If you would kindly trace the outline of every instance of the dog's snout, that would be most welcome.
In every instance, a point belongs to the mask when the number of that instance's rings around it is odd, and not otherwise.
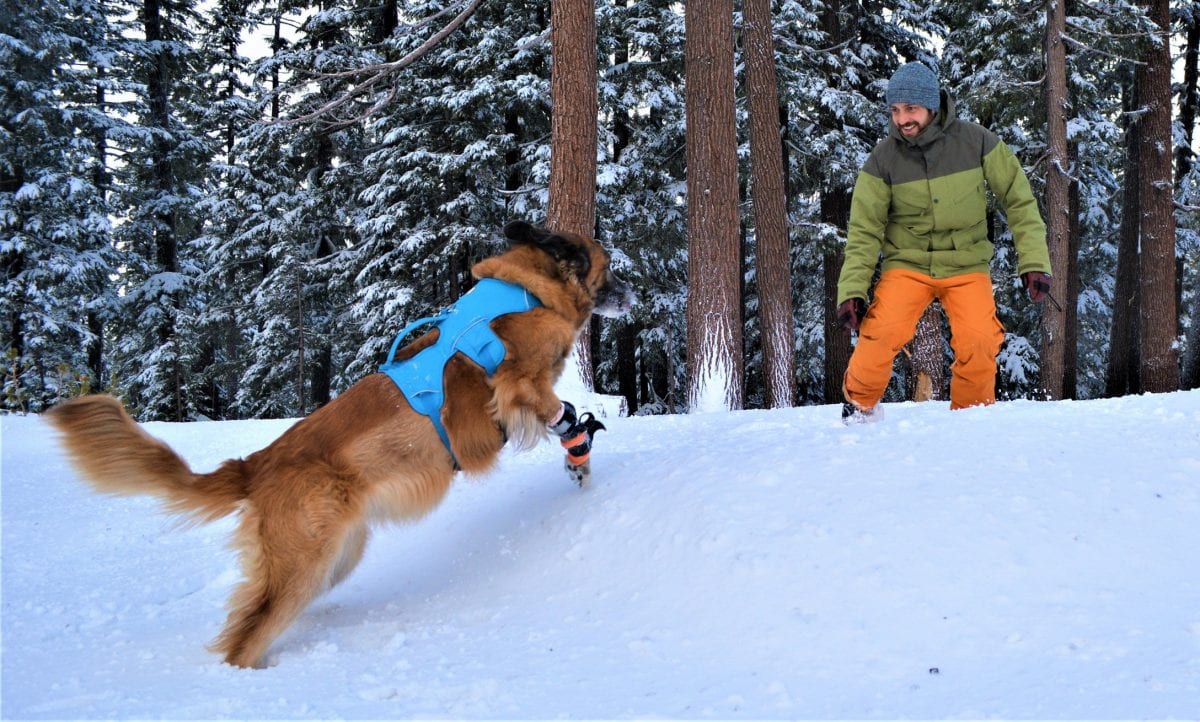
[[[605,282],[597,296],[597,302],[594,312],[604,317],[618,317],[630,311],[637,300],[632,287],[629,283],[615,274],[611,270],[606,274]]]

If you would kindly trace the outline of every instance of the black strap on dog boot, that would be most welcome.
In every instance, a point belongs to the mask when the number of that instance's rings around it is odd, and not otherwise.
[[[548,428],[559,436],[562,446],[567,450],[566,469],[573,480],[581,487],[586,485],[590,479],[590,451],[595,432],[607,428],[589,412],[577,417],[575,408],[570,402],[562,401],[560,413],[557,420],[548,424]]]

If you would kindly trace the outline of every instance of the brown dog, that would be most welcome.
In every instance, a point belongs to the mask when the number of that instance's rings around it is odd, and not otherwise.
[[[174,451],[137,425],[113,396],[87,396],[64,402],[47,412],[77,469],[101,491],[122,494],[144,493],[162,496],[170,510],[207,522],[240,510],[240,523],[234,543],[239,550],[246,578],[232,596],[227,624],[211,648],[235,666],[259,666],[270,644],[317,595],[342,581],[360,561],[372,521],[420,517],[442,501],[457,466],[471,474],[490,470],[507,438],[519,447],[530,447],[543,437],[562,409],[553,388],[580,330],[593,312],[614,316],[629,309],[633,300],[629,285],[611,273],[608,254],[596,241],[565,232],[550,232],[516,220],[503,229],[513,243],[508,251],[474,265],[475,278],[494,278],[524,287],[542,305],[496,318],[489,326],[503,342],[505,357],[490,379],[481,367],[459,353],[448,360],[443,373],[445,399],[441,415],[453,452],[453,457],[428,418],[416,413],[390,377],[378,372],[359,381],[333,401],[289,429],[271,445],[244,458],[226,461],[213,473],[196,475]],[[410,358],[437,339],[436,328],[399,351],[397,359]]]

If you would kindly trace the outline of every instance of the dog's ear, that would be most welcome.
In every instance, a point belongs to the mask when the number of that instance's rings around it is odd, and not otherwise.
[[[505,224],[503,231],[505,236],[516,244],[537,244],[537,239],[549,235],[545,229],[536,227],[523,220],[513,220]]]
[[[508,222],[504,227],[504,234],[515,244],[523,244],[532,245],[542,250],[559,262],[564,263],[577,278],[582,279],[590,272],[591,260],[587,251],[572,240],[542,228],[534,226],[522,220]]]

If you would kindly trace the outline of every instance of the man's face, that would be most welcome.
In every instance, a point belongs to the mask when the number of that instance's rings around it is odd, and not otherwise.
[[[915,137],[933,121],[934,113],[923,106],[910,103],[895,103],[890,106],[891,119],[905,137],[910,138]]]

